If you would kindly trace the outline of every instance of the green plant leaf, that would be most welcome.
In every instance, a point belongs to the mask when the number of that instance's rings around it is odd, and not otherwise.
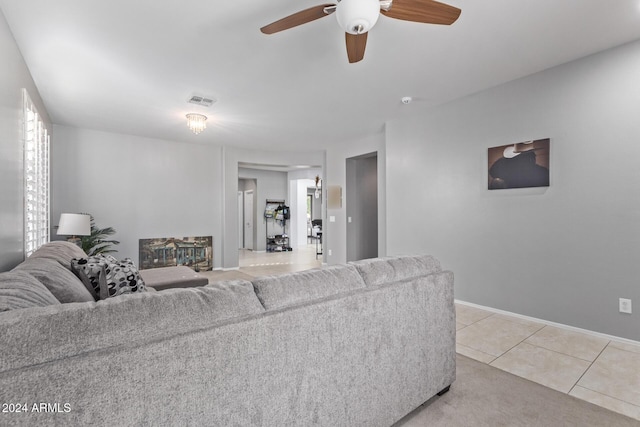
[[[112,227],[108,227],[100,229],[96,227],[94,217],[90,215],[91,234],[88,236],[84,236],[81,238],[82,248],[88,255],[92,256],[92,255],[116,252],[117,250],[112,247],[113,245],[117,245],[121,242],[111,239],[106,238],[116,233],[115,229]]]

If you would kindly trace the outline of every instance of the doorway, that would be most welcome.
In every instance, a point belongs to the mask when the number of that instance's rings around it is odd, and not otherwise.
[[[377,152],[346,159],[346,177],[345,200],[347,219],[347,261],[354,261],[369,258],[374,258],[378,256],[378,174],[377,165],[378,159]]]
[[[254,246],[253,244],[254,217],[254,194],[253,190],[246,190],[243,195],[244,201],[243,217],[244,219],[244,249],[253,250]]]
[[[238,245],[239,249],[244,249],[244,226],[245,228],[244,221],[244,192],[239,190],[237,193],[238,197],[238,204],[237,202],[238,210]]]
[[[256,244],[256,235],[257,231],[256,222],[256,200],[258,192],[257,183],[257,179],[250,179],[240,178],[238,181],[238,235],[237,245],[239,249],[244,249],[254,251],[257,249]]]

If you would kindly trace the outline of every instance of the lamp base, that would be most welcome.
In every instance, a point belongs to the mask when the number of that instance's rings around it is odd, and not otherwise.
[[[82,239],[78,237],[74,236],[72,236],[67,238],[67,241],[74,244],[79,247],[82,247]]]

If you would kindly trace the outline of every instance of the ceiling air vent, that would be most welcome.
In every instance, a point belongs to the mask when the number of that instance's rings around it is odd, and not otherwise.
[[[195,95],[188,100],[189,104],[190,103],[203,106],[205,107],[209,107],[216,101],[213,99]]]

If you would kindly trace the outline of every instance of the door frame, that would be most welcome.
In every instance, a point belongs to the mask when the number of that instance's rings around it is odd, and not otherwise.
[[[245,249],[254,250],[254,236],[255,232],[254,207],[255,200],[254,197],[254,190],[247,190],[243,192],[243,233],[244,237],[243,246]]]

